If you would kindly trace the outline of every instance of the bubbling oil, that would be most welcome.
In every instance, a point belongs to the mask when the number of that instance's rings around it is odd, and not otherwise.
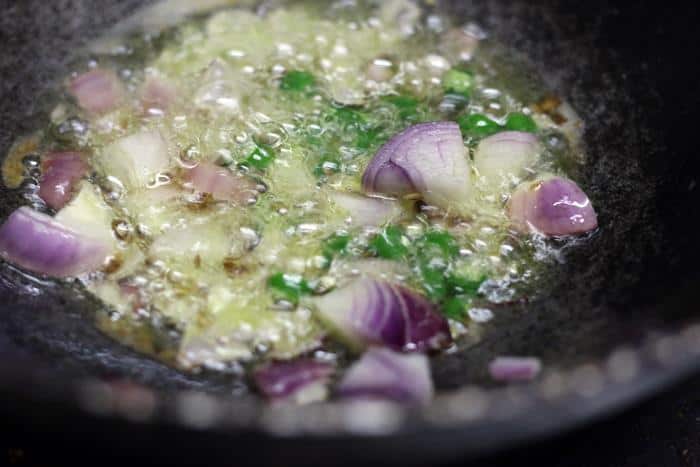
[[[528,93],[509,87],[494,58],[508,55],[475,23],[455,24],[437,12],[425,13],[409,0],[393,0],[379,4],[371,2],[295,2],[273,9],[230,8],[183,22],[165,31],[134,34],[92,58],[83,68],[114,69],[127,91],[122,105],[102,115],[85,114],[68,96],[56,105],[51,124],[40,141],[29,140],[17,145],[2,172],[7,185],[34,175],[39,162],[26,154],[69,148],[89,154],[93,163],[90,181],[98,186],[114,217],[110,225],[118,248],[108,269],[84,279],[86,288],[103,301],[110,312],[100,315],[99,326],[125,343],[189,370],[203,366],[218,369],[256,358],[289,358],[318,349],[327,332],[303,302],[275,296],[267,285],[272,274],[283,273],[305,280],[309,294],[323,294],[366,274],[421,290],[425,280],[415,262],[377,258],[372,252],[372,241],[386,226],[355,226],[351,214],[333,205],[331,193],[338,191],[361,193],[360,178],[371,157],[392,136],[414,123],[457,119],[460,115],[483,114],[501,126],[510,113],[521,112],[535,120],[544,149],[528,173],[558,172],[581,161],[580,145],[572,125],[557,124],[550,110],[539,111],[536,104],[547,95],[541,83],[531,82]],[[453,334],[478,333],[493,317],[492,307],[532,293],[542,265],[558,257],[548,243],[512,232],[503,208],[511,190],[521,179],[508,179],[496,188],[477,178],[475,190],[479,212],[459,218],[412,199],[399,200],[405,212],[396,224],[408,249],[431,231],[447,232],[459,247],[448,263],[430,265],[482,283],[459,317],[451,316]],[[156,174],[143,189],[131,190],[96,163],[111,143],[135,132],[155,130],[169,142],[172,169]],[[189,189],[183,173],[202,164],[212,164],[253,182],[257,191],[243,202],[228,203]],[[166,109],[144,109],[142,91],[149,81],[158,80],[176,92]],[[474,82],[468,96],[447,95],[442,83],[446,71],[467,69]],[[342,234],[349,238],[343,254],[330,259],[323,248],[329,238]],[[480,138],[465,133],[465,145],[472,150]]]

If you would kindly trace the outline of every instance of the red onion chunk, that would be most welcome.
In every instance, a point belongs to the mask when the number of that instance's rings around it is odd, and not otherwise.
[[[12,213],[0,228],[0,256],[12,263],[30,271],[56,277],[66,277],[78,275],[99,269],[110,252],[111,246],[94,238],[67,227],[47,215],[35,211],[28,207],[21,207]]]
[[[367,226],[380,226],[400,216],[401,214],[401,209],[397,202],[393,200],[341,192],[333,192],[330,196],[332,200],[335,204],[348,212],[353,224]]]
[[[522,176],[526,168],[532,164],[541,149],[537,137],[531,133],[514,131],[499,132],[482,140],[479,144],[474,154],[474,163],[480,175],[496,182],[505,176],[518,177]]]
[[[42,175],[40,181],[39,196],[50,207],[57,210],[66,205],[72,197],[75,191],[77,183],[84,177],[88,170],[88,166],[80,153],[74,152],[50,153],[42,163]]]
[[[530,357],[514,357],[502,356],[494,359],[489,365],[489,373],[494,380],[505,382],[530,381],[536,378],[540,372],[542,367],[541,362],[538,358]]]
[[[279,401],[311,402],[324,399],[327,394],[327,384],[335,369],[332,364],[309,359],[299,359],[291,361],[274,361],[254,370],[253,377],[256,384],[261,393],[269,399]]]
[[[349,368],[337,388],[337,392],[340,397],[347,399],[389,400],[407,404],[428,404],[433,397],[434,389],[430,373],[430,368],[428,359],[425,355],[413,354],[408,355],[381,348],[370,348],[358,361]]]
[[[434,305],[422,296],[402,286],[363,277],[343,288],[335,290],[314,300],[321,317],[330,323],[354,347],[363,347],[370,344],[383,345],[398,351],[426,351],[440,349],[450,345],[452,341],[448,323],[443,316],[439,314]]]
[[[142,89],[141,100],[144,109],[147,114],[159,116],[164,114],[171,106],[177,97],[178,91],[174,84],[162,78],[155,76],[148,76],[145,81]]]
[[[191,183],[194,189],[200,192],[206,193],[210,193],[215,200],[234,202],[240,204],[247,204],[255,200],[258,193],[256,189],[256,184],[250,180],[227,169],[208,162],[202,162],[194,168],[187,171],[184,178],[186,182]]]
[[[73,79],[69,86],[69,91],[76,99],[80,107],[92,113],[101,114],[112,110],[118,106],[123,96],[124,92],[123,88],[118,78],[114,72],[101,69],[95,69],[80,75]]]
[[[434,122],[414,125],[395,136],[382,146],[369,164],[363,175],[362,181],[363,189],[367,192],[401,196],[411,193],[420,193],[426,202],[445,208],[458,206],[468,199],[470,184],[470,169],[466,151],[458,125],[453,122]]]
[[[573,181],[560,177],[554,177],[534,182],[528,182],[520,185],[513,194],[508,205],[508,214],[516,228],[524,232],[531,230],[547,235],[557,236],[581,234],[597,228],[597,216],[591,203],[586,195]]]

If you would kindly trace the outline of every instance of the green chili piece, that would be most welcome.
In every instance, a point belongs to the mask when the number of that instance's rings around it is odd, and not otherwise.
[[[420,267],[421,279],[422,280],[421,284],[429,298],[434,301],[440,301],[446,297],[448,293],[444,268],[439,268],[426,264],[425,264]]]
[[[477,295],[479,287],[487,279],[484,277],[475,280],[455,275],[451,275],[446,279],[449,292],[450,295],[466,295],[473,296]]]
[[[538,129],[536,124],[534,120],[530,116],[520,112],[514,112],[507,115],[505,125],[506,129],[513,131],[518,131],[535,133]]]
[[[446,93],[454,93],[468,98],[471,94],[474,82],[474,79],[471,73],[453,68],[449,70],[443,75],[442,82],[443,88]]]
[[[263,170],[268,167],[274,158],[274,153],[271,147],[263,145],[256,145],[252,152],[247,156],[245,160],[240,163],[241,166],[250,168],[251,167],[262,171]]]
[[[369,245],[370,251],[381,258],[392,259],[398,259],[404,257],[408,253],[408,249],[403,243],[403,232],[398,226],[389,226],[384,229],[384,231],[372,238]]]
[[[296,304],[301,296],[304,295],[310,294],[313,290],[302,276],[293,274],[277,273],[268,278],[268,286],[278,295],[292,303]]]
[[[394,105],[398,110],[399,117],[403,120],[408,121],[417,121],[419,116],[419,101],[413,97],[409,96],[400,95],[396,96],[389,96],[384,99]]]
[[[458,297],[454,297],[449,299],[442,305],[441,310],[444,315],[450,318],[457,320],[463,320],[467,312],[467,307],[470,303],[468,299],[466,300],[462,298]]]
[[[458,253],[459,249],[453,236],[447,231],[434,230],[424,234],[423,241],[428,244],[437,246],[446,257],[453,257]]]
[[[291,70],[284,75],[280,83],[280,89],[287,91],[298,92],[308,92],[312,91],[316,83],[315,77],[309,72],[297,70]]]
[[[457,118],[457,121],[463,133],[469,136],[479,138],[489,136],[498,132],[502,131],[502,127],[496,122],[481,114],[471,114],[469,115],[463,115]]]
[[[356,145],[360,149],[368,149],[382,142],[380,137],[382,133],[382,127],[372,127],[359,132],[357,136]]]

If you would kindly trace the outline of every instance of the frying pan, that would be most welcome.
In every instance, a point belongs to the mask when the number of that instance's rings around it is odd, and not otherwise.
[[[529,58],[523,73],[538,72],[555,93],[565,96],[586,122],[587,165],[576,175],[599,211],[600,230],[592,239],[562,253],[566,260],[552,265],[547,279],[549,293],[530,301],[497,307],[495,320],[480,343],[433,359],[433,375],[440,394],[426,409],[405,410],[379,403],[350,409],[334,403],[301,408],[272,409],[263,405],[235,374],[182,374],[112,341],[94,328],[91,318],[95,303],[88,297],[63,286],[33,279],[6,265],[0,266],[0,384],[2,417],[18,436],[61,436],[64,451],[73,446],[92,446],[113,457],[146,453],[169,462],[305,465],[335,465],[374,461],[408,464],[472,457],[553,434],[620,410],[697,370],[700,363],[700,319],[696,305],[700,251],[696,236],[698,205],[695,109],[700,105],[697,62],[692,55],[697,14],[645,2],[620,8],[601,0],[536,3],[474,0],[439,4],[457,18],[478,20],[494,37]],[[5,154],[14,138],[40,126],[45,110],[37,94],[69,72],[73,51],[145,3],[137,0],[17,0],[3,0],[0,18],[0,153]],[[546,365],[542,378],[531,384],[504,388],[490,384],[483,369],[496,354],[538,355]],[[0,212],[4,217],[21,202],[20,194],[3,189]]]

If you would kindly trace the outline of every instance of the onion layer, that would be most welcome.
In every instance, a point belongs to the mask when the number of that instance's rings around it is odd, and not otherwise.
[[[341,192],[333,192],[330,196],[334,203],[349,213],[353,224],[365,226],[380,226],[400,216],[402,211],[399,205],[393,200],[365,196]]]
[[[119,103],[123,96],[124,92],[122,85],[116,75],[111,71],[100,69],[95,69],[80,75],[71,81],[69,88],[70,93],[75,97],[80,107],[90,112],[98,114],[104,113],[114,109]]]
[[[52,208],[57,210],[62,208],[71,198],[80,179],[87,173],[88,167],[80,153],[74,152],[63,152],[59,153],[50,153],[42,163],[42,175],[40,181],[39,195],[46,204]]]
[[[256,189],[256,184],[243,176],[234,174],[229,170],[204,161],[194,168],[187,171],[184,178],[186,182],[191,183],[195,190],[206,193],[210,193],[214,199],[224,201],[234,202],[240,204],[247,204],[255,200],[258,193]]]
[[[474,162],[479,174],[494,182],[500,181],[501,177],[520,177],[526,168],[533,163],[538,153],[541,149],[536,136],[531,133],[515,131],[506,131],[497,133],[482,140],[479,144],[474,154]]]
[[[406,355],[380,348],[370,348],[361,359],[351,366],[341,381],[337,389],[338,395],[343,398],[362,399],[386,399],[407,404],[426,404],[432,399],[434,391],[428,359],[425,355],[415,354]]]
[[[344,288],[336,290],[314,300],[316,306],[321,316],[333,326],[353,347],[360,348],[370,344],[383,345],[399,351],[425,351],[438,349],[448,346],[451,342],[449,325],[432,304],[422,296],[404,287],[368,278],[357,280]]]
[[[107,146],[99,156],[99,162],[102,166],[106,175],[115,177],[127,187],[145,187],[156,173],[166,171],[170,163],[167,143],[158,131],[144,131],[120,139]]]
[[[524,232],[531,230],[547,235],[559,236],[580,234],[597,228],[597,216],[590,201],[586,195],[573,181],[560,177],[551,177],[540,181],[523,183],[514,192],[508,205],[508,214],[515,227]]]
[[[30,271],[56,277],[65,277],[78,275],[99,269],[109,252],[111,246],[95,238],[66,227],[49,216],[35,211],[28,207],[21,207],[12,213],[0,228],[0,256],[10,262]]]
[[[411,193],[420,193],[426,202],[446,209],[461,205],[469,198],[470,178],[470,169],[466,152],[459,126],[453,122],[435,122],[414,125],[395,136],[381,147],[369,164],[363,175],[362,181],[363,189],[367,192],[401,196]]]
[[[255,382],[261,393],[269,399],[278,401],[282,400],[300,403],[306,403],[324,399],[327,395],[327,385],[330,377],[334,371],[333,365],[310,359],[299,359],[291,361],[278,361],[269,363],[254,370],[253,377]]]

